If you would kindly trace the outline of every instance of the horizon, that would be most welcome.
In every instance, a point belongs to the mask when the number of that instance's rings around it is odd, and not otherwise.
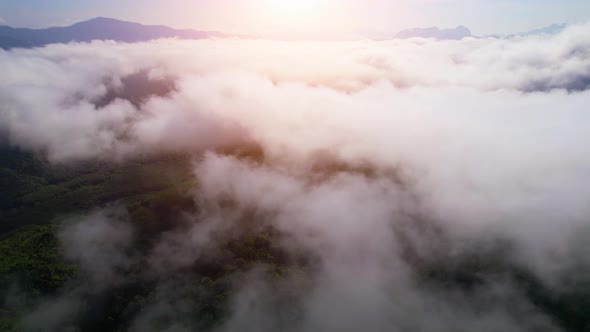
[[[471,37],[507,36],[507,37],[521,34],[525,34],[530,32],[547,28],[565,26],[578,25],[586,22],[580,22],[572,24],[559,22],[555,22],[545,26],[533,27],[531,30],[514,32],[506,34],[495,33],[484,35],[475,35],[469,26],[460,24],[453,26],[418,26],[406,27],[400,30],[394,31],[374,33],[371,35],[370,33],[364,34],[360,31],[346,35],[319,35],[317,40],[322,40],[329,41],[332,36],[334,41],[343,40],[368,39],[387,39],[394,38],[397,33],[413,30],[429,29],[446,30],[453,30],[462,28],[466,28],[472,33]],[[280,39],[285,38],[285,40],[305,40],[312,35],[310,40],[314,40],[313,34],[295,35],[293,36],[277,34],[258,35],[236,34],[228,33],[224,31],[214,30],[204,30],[188,28],[182,28],[161,24],[148,24],[109,17],[97,16],[92,18],[81,21],[71,23],[67,25],[59,26],[51,26],[36,28],[32,28],[12,26],[0,20],[0,26],[8,26],[17,29],[22,29],[43,30],[51,28],[67,28],[78,24],[100,20],[109,20],[127,23],[138,24],[145,26],[158,26],[170,28],[177,30],[189,30],[205,32],[221,33],[230,36],[244,36],[244,37]]]
[[[283,0],[224,0],[214,2],[210,0],[187,1],[183,0],[137,2],[140,0],[128,0],[116,2],[106,1],[95,3],[84,1],[61,0],[49,2],[38,0],[23,0],[25,1],[0,3],[0,23],[18,28],[33,28],[62,27],[99,17],[104,17],[147,25],[163,25],[175,28],[263,36],[319,35],[340,37],[361,34],[381,35],[411,28],[426,27],[453,28],[462,25],[468,27],[474,35],[516,34],[556,24],[576,24],[586,22],[590,16],[590,2],[582,0],[565,0],[558,3],[550,0],[533,1],[527,0],[505,1],[479,0],[475,1],[459,0],[426,0],[414,1],[404,0],[392,2],[381,0],[372,0],[361,4],[351,0],[307,0],[303,1]]]

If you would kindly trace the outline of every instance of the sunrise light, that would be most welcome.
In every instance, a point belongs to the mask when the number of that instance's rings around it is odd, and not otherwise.
[[[590,332],[590,130],[590,0],[0,0],[0,331],[159,332],[492,332]]]
[[[320,25],[325,24],[324,9],[321,5],[320,1],[316,0],[269,0],[264,4],[265,10],[265,14],[263,20],[267,22],[278,30],[289,33],[305,30],[314,30]]]
[[[289,16],[303,15],[307,15],[315,9],[317,4],[317,0],[270,0],[271,4],[270,5],[279,13]]]

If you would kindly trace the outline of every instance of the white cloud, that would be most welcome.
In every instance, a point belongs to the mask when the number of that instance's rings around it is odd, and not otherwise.
[[[285,247],[314,253],[321,264],[312,275],[314,287],[305,294],[301,325],[290,327],[293,331],[380,330],[408,329],[438,332],[451,325],[454,330],[501,331],[534,331],[555,326],[508,280],[493,280],[470,300],[446,288],[431,292],[415,279],[421,262],[453,261],[459,255],[483,252],[524,269],[548,287],[560,286],[574,264],[586,264],[583,235],[589,231],[590,159],[587,153],[590,93],[590,29],[588,25],[571,27],[559,35],[508,39],[470,39],[448,42],[421,40],[378,42],[336,42],[330,43],[227,40],[182,41],[166,40],[132,45],[107,42],[73,45],[55,45],[33,50],[0,51],[0,66],[6,70],[0,80],[0,128],[14,146],[45,153],[54,161],[93,157],[124,158],[135,154],[168,151],[202,152],[194,167],[199,180],[198,198],[208,222],[164,236],[149,258],[158,273],[188,264],[212,243],[208,234],[227,231],[247,211],[256,211],[287,236]],[[264,296],[269,285],[252,276],[252,287],[239,287],[234,316],[225,327],[228,332],[245,325],[254,330],[281,328]],[[116,99],[97,110],[95,104],[111,91],[125,91],[124,77],[145,71],[152,83],[173,80],[175,89],[141,102]],[[264,154],[255,161],[220,152],[219,147],[245,147],[258,146]],[[514,245],[508,254],[495,247],[500,239]],[[109,235],[114,225],[102,222],[99,235]],[[220,211],[217,202],[232,200],[236,205]],[[85,243],[85,235],[69,244]],[[408,249],[413,256],[414,262],[407,262]],[[256,315],[260,320],[243,320]]]

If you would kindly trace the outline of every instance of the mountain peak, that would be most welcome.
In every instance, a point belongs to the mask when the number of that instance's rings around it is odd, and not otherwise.
[[[83,42],[89,42],[95,40],[112,40],[122,42],[140,42],[163,38],[198,39],[215,37],[217,38],[226,36],[222,33],[192,30],[188,29],[180,30],[165,26],[159,25],[147,25],[110,18],[104,17],[97,17],[86,21],[81,22],[65,27],[55,27],[44,29],[27,29],[3,27],[0,36],[0,48],[7,49],[17,47],[33,47],[56,43]]]
[[[111,25],[115,24],[120,25],[138,25],[138,26],[142,25],[142,24],[131,22],[116,19],[112,18],[102,17],[96,17],[91,19],[73,24],[72,26],[98,25]]]

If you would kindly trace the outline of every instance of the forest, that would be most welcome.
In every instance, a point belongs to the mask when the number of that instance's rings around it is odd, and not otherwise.
[[[81,271],[79,264],[65,258],[58,239],[59,230],[76,218],[89,214],[96,209],[108,207],[125,216],[138,232],[133,248],[140,257],[121,268],[124,281],[106,289],[84,294],[84,308],[68,319],[71,331],[125,331],[135,322],[136,316],[156,297],[162,276],[146,273],[149,253],[165,233],[183,227],[183,214],[198,214],[200,207],[193,191],[200,185],[192,170],[190,157],[177,154],[140,158],[123,162],[87,161],[67,164],[53,164],[37,155],[4,146],[0,159],[0,181],[2,188],[0,223],[0,288],[5,290],[0,315],[0,331],[21,331],[20,319],[35,306],[86,283],[90,276]],[[232,297],[232,283],[236,277],[261,266],[265,266],[263,276],[274,287],[277,314],[281,315],[283,324],[294,324],[301,313],[298,303],[300,289],[289,289],[280,281],[295,272],[303,280],[308,280],[316,263],[312,253],[291,254],[281,249],[277,241],[282,235],[274,228],[256,220],[256,214],[252,213],[249,220],[242,220],[241,231],[217,239],[222,243],[220,253],[210,257],[204,256],[191,262],[165,278],[178,279],[183,288],[182,298],[191,304],[182,306],[181,314],[191,316],[191,330],[214,330],[230,316],[230,301]],[[421,287],[453,289],[465,294],[475,294],[480,288],[489,286],[490,278],[511,278],[536,306],[551,316],[568,331],[584,331],[590,327],[590,285],[574,285],[573,291],[558,293],[545,288],[534,275],[511,264],[502,257],[510,250],[510,244],[500,244],[487,251],[476,250],[444,264],[414,249],[411,236],[397,238],[405,245],[404,258],[419,274]],[[151,328],[167,328],[179,312],[162,312],[150,318]],[[425,223],[420,231],[438,232]],[[444,241],[444,235],[440,233],[437,240]]]

